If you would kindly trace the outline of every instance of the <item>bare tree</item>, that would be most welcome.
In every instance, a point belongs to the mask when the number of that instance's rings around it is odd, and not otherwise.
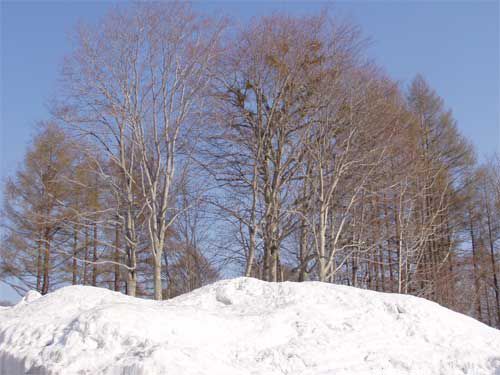
[[[60,269],[60,265],[66,259],[54,255],[61,251],[57,236],[63,233],[64,222],[72,215],[61,202],[67,202],[71,195],[66,178],[75,166],[78,148],[57,125],[50,123],[43,123],[39,132],[36,136],[32,146],[26,155],[23,167],[17,173],[15,178],[7,180],[5,188],[5,195],[2,225],[6,235],[2,242],[1,250],[2,254],[1,260],[2,278],[20,292],[35,289],[46,295],[54,286],[63,282],[62,277],[57,279],[54,270]]]
[[[155,299],[162,299],[161,267],[166,233],[177,216],[174,212],[170,216],[167,211],[171,202],[170,197],[173,187],[176,164],[182,161],[182,152],[186,153],[189,147],[186,143],[196,137],[191,137],[190,130],[200,122],[204,109],[204,97],[211,78],[210,68],[217,56],[218,38],[223,27],[222,23],[215,24],[209,20],[197,16],[186,3],[176,2],[167,4],[141,5],[136,12],[122,21],[131,35],[131,46],[134,56],[131,61],[131,69],[135,74],[132,82],[123,82],[132,102],[136,103],[130,116],[130,122],[133,133],[133,141],[138,151],[141,190],[145,204],[145,214],[154,264],[154,281]]]
[[[257,232],[263,239],[262,274],[264,279],[274,281],[281,278],[280,246],[283,240],[289,236],[294,225],[292,187],[305,152],[304,143],[313,120],[310,109],[315,94],[314,87],[320,79],[323,56],[322,38],[326,27],[326,19],[319,17],[294,18],[282,16],[265,17],[242,31],[234,44],[238,47],[233,49],[223,65],[216,91],[219,119],[222,129],[219,139],[225,149],[225,153],[221,155],[228,166],[219,177],[230,186],[246,189],[250,197],[244,217],[239,213],[240,220],[248,229],[248,254],[246,258],[246,274],[250,274],[255,258]]]
[[[361,240],[353,240],[347,245],[341,245],[344,233],[358,203],[362,203],[361,196],[384,157],[386,145],[379,140],[383,134],[386,142],[390,140],[390,132],[384,131],[388,125],[376,118],[376,114],[382,111],[390,95],[391,87],[383,87],[373,78],[366,77],[374,72],[356,72],[356,66],[350,67],[343,75],[339,74],[338,64],[333,65],[337,67],[334,80],[323,79],[327,88],[319,92],[324,102],[319,104],[318,123],[313,129],[307,147],[307,157],[311,159],[312,166],[310,174],[306,177],[313,188],[311,196],[311,207],[313,213],[310,217],[310,228],[314,235],[319,280],[324,281],[331,279],[336,270],[333,266],[337,252],[341,248],[351,250],[356,248],[360,251]]]

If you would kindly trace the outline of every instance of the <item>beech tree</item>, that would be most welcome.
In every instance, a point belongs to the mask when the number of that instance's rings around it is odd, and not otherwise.
[[[210,79],[209,67],[216,58],[218,37],[223,25],[196,15],[187,3],[175,2],[166,4],[139,4],[129,9],[121,9],[111,12],[99,28],[90,28],[79,30],[77,51],[67,66],[64,77],[72,99],[63,109],[66,121],[85,125],[86,134],[96,139],[98,145],[106,151],[118,173],[120,179],[104,177],[111,180],[122,207],[116,214],[122,222],[128,248],[129,291],[132,295],[136,284],[135,266],[135,249],[137,245],[137,227],[138,215],[144,215],[154,264],[154,277],[155,299],[162,299],[161,267],[166,232],[176,215],[167,215],[176,165],[180,160],[179,150],[187,140],[190,128],[198,123],[203,104],[204,90]]]
[[[233,213],[248,230],[248,251],[246,257],[246,274],[250,276],[256,256],[257,235],[261,236],[263,249],[261,274],[264,279],[274,281],[281,279],[280,247],[284,239],[289,236],[294,224],[293,186],[306,151],[304,146],[314,120],[314,102],[320,95],[319,87],[320,79],[332,74],[333,64],[341,62],[341,54],[346,52],[349,41],[355,37],[355,30],[328,28],[328,20],[322,17],[296,18],[281,16],[264,17],[241,32],[234,43],[235,47],[223,63],[215,92],[218,108],[217,119],[222,129],[218,139],[217,147],[225,148],[225,152],[217,154],[217,158],[223,159],[225,165],[218,178],[227,182],[227,186],[234,189],[244,189],[251,198],[242,201],[246,208]],[[328,31],[336,31],[328,45],[323,40]]]

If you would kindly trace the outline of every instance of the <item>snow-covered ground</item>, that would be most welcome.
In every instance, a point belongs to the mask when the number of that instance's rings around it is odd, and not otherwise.
[[[500,374],[500,331],[488,327],[472,319],[425,300],[409,296],[382,293],[316,282],[298,283],[268,283],[248,278],[240,278],[215,283],[169,301],[159,302],[137,299],[103,289],[80,286],[66,287],[43,297],[32,291],[15,307],[0,309],[0,371],[1,375],[32,374],[73,374],[264,375],[284,374],[319,375],[394,375],[413,374],[417,375]]]

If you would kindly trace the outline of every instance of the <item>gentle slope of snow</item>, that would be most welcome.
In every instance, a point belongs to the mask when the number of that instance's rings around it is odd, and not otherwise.
[[[42,297],[32,291],[16,306],[0,310],[0,374],[11,375],[28,373],[59,375],[75,374],[200,375],[273,375],[277,374],[326,375],[404,375],[408,374],[421,375],[500,375],[500,331],[488,327],[472,319],[425,300],[409,296],[382,293],[316,282],[298,283],[269,283],[247,278],[240,278],[215,283],[169,301],[159,302],[137,299],[103,289],[80,286],[66,287]]]

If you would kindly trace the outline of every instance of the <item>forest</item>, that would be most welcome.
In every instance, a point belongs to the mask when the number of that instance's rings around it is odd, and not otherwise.
[[[317,281],[423,297],[500,329],[500,159],[496,154],[479,160],[471,143],[459,131],[451,110],[421,74],[405,85],[395,81],[367,55],[367,40],[358,26],[327,13],[303,17],[279,13],[258,17],[240,26],[223,17],[211,17],[195,12],[187,2],[118,5],[96,24],[79,24],[72,36],[72,50],[62,62],[56,93],[50,100],[51,117],[41,120],[17,172],[5,180],[0,233],[0,279],[21,294],[33,289],[45,294],[66,285],[92,285],[144,298],[168,299],[225,277],[246,276],[272,282],[291,281]]]

